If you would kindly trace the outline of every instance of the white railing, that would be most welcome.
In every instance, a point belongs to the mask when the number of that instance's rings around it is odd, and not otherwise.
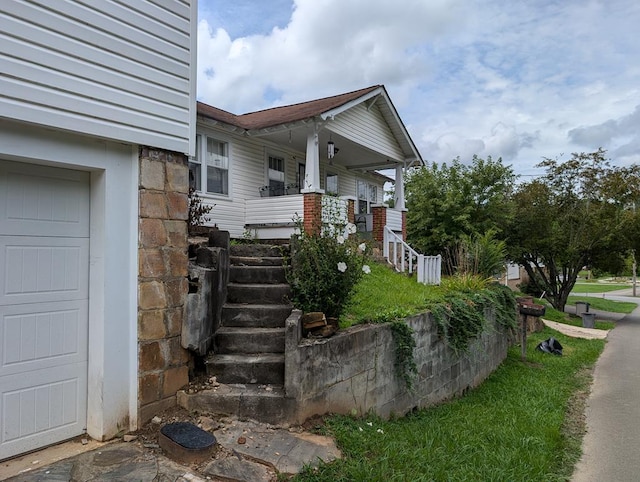
[[[348,221],[348,206],[347,201],[333,196],[324,195],[322,198],[322,224],[340,224],[345,225]]]
[[[401,237],[385,225],[384,231],[383,246],[383,254],[386,260],[395,267],[396,270],[400,272],[417,273],[417,281],[421,283],[439,285],[441,280],[441,256],[426,256],[417,252],[406,243]]]

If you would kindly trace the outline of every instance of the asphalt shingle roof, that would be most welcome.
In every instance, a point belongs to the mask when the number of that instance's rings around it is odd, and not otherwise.
[[[323,113],[341,106],[373,91],[381,87],[380,84],[355,91],[324,98],[286,106],[272,108],[240,115],[236,115],[209,105],[199,102],[197,106],[198,114],[231,125],[250,130],[271,127],[312,118]]]

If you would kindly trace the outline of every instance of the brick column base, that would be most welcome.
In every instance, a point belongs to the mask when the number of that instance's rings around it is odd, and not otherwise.
[[[313,235],[319,234],[320,232],[322,221],[322,193],[304,193],[303,196],[304,208],[303,227],[306,234]]]
[[[406,243],[407,237],[407,211],[403,209],[402,214],[402,235],[403,241],[405,241]]]
[[[347,199],[347,210],[348,222],[352,224],[355,224],[355,202],[353,199],[349,199],[348,201]]]
[[[373,231],[372,235],[374,240],[381,242],[384,240],[384,228],[386,225],[386,221],[387,208],[384,206],[377,206],[372,208],[373,220]]]

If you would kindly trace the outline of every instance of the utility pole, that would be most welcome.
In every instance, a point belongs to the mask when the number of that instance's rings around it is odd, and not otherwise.
[[[633,261],[632,266],[632,281],[633,285],[632,294],[633,297],[636,297],[636,292],[637,276],[636,274],[637,266],[635,254],[635,250],[632,250],[632,257]]]

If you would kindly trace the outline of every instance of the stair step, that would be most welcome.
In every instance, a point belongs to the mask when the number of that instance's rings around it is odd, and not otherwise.
[[[282,266],[284,263],[284,258],[280,257],[259,257],[237,256],[230,256],[230,264],[237,266]]]
[[[177,395],[177,401],[178,405],[192,412],[206,413],[218,415],[232,415],[242,419],[250,419],[275,425],[296,422],[291,417],[295,410],[295,400],[286,397],[284,389],[281,384],[264,386],[264,385],[223,384],[213,389],[190,393],[179,391]]]
[[[285,343],[285,328],[253,328],[231,327],[221,327],[216,331],[215,338],[216,353],[226,354],[241,353],[284,353]]]
[[[284,354],[266,353],[261,354],[216,354],[205,361],[207,374],[215,376],[220,383],[263,384],[284,384]]]
[[[257,257],[280,257],[289,253],[289,249],[287,245],[280,246],[276,245],[250,244],[238,244],[230,246],[230,256]]]
[[[252,283],[277,284],[286,283],[285,268],[282,266],[240,266],[234,265],[230,267],[229,282],[236,283]]]
[[[291,290],[289,284],[247,284],[229,283],[227,286],[227,302],[232,303],[269,304],[280,304],[287,303],[291,294]]]
[[[291,313],[293,306],[289,304],[242,304],[224,303],[222,310],[222,325],[226,327],[244,327],[269,328],[284,327],[286,320]]]

